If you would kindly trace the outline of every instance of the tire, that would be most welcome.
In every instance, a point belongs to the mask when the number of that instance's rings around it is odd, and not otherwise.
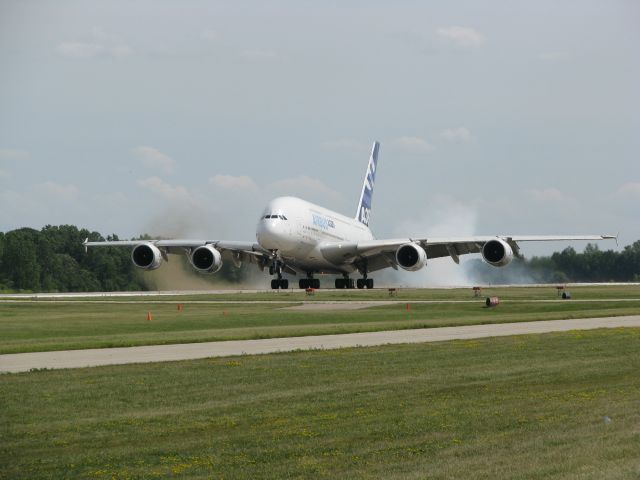
[[[320,280],[318,279],[312,279],[310,280],[311,288],[318,289],[320,288]]]
[[[276,279],[272,279],[271,282],[271,288],[274,289],[278,289],[279,287],[279,281]]]
[[[344,279],[340,278],[337,278],[335,281],[335,288],[337,289],[341,289],[345,288],[345,283]]]
[[[357,280],[356,284],[358,289],[363,289],[364,287],[364,279],[357,279]]]
[[[281,279],[279,283],[280,283],[280,288],[283,289],[288,289],[289,283],[288,279]]]
[[[346,288],[350,289],[354,289],[355,287],[355,280],[350,278],[347,282]]]
[[[308,287],[308,280],[306,279],[300,279],[299,282],[299,288],[302,289],[306,290]]]
[[[374,283],[373,279],[366,279],[366,288],[369,289],[373,289],[374,285]]]

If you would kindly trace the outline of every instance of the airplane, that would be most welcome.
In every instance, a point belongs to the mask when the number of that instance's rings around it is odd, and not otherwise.
[[[336,274],[335,289],[374,288],[374,283],[369,274],[386,268],[401,269],[413,272],[426,267],[429,259],[449,257],[458,265],[460,255],[480,253],[485,262],[495,267],[504,267],[521,254],[518,242],[539,241],[573,241],[580,240],[595,241],[618,238],[611,235],[520,236],[513,235],[376,239],[369,227],[373,193],[380,148],[380,142],[374,142],[367,167],[355,217],[349,217],[295,197],[285,196],[271,200],[262,212],[256,228],[256,241],[194,240],[144,240],[84,242],[84,247],[133,246],[131,257],[135,266],[145,270],[154,270],[160,267],[163,261],[168,261],[168,254],[186,253],[193,268],[200,273],[215,273],[222,267],[223,259],[231,260],[237,268],[245,261],[256,264],[263,272],[266,267],[272,278],[271,289],[289,289],[289,281],[282,274],[300,275],[298,286],[302,289],[320,289],[320,282],[315,274]],[[359,278],[354,281],[352,274],[358,274]]]

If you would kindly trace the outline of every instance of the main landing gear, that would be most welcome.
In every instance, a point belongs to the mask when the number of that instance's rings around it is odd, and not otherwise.
[[[365,273],[364,278],[357,279],[354,285],[354,280],[345,275],[343,278],[339,278],[335,280],[335,289],[352,289],[356,287],[359,289],[367,288],[368,289],[372,289],[374,285],[373,279],[368,279]]]
[[[319,289],[320,287],[320,281],[319,279],[315,279],[309,276],[310,277],[304,278],[299,280],[299,288],[301,289],[305,289],[305,290],[309,288],[315,289]]]

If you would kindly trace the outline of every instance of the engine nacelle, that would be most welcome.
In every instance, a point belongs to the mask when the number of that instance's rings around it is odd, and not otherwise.
[[[514,254],[510,245],[503,240],[499,239],[487,241],[482,249],[482,255],[484,260],[489,264],[496,267],[502,267],[508,265],[513,259]]]
[[[160,267],[163,259],[160,251],[153,243],[141,243],[143,244],[136,245],[133,250],[131,255],[132,261],[136,267],[146,270],[154,270]]]
[[[221,253],[212,246],[210,245],[205,245],[196,248],[192,253],[190,258],[192,266],[199,272],[204,273],[214,273],[220,270],[222,266],[222,260]]]
[[[427,262],[427,256],[425,250],[416,243],[408,243],[399,247],[396,252],[396,261],[401,268],[408,271],[416,271],[424,267]]]

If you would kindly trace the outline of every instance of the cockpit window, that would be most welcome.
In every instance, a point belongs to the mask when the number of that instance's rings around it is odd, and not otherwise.
[[[268,214],[264,216],[263,219],[276,219],[287,220],[286,216],[282,215],[274,214]]]

